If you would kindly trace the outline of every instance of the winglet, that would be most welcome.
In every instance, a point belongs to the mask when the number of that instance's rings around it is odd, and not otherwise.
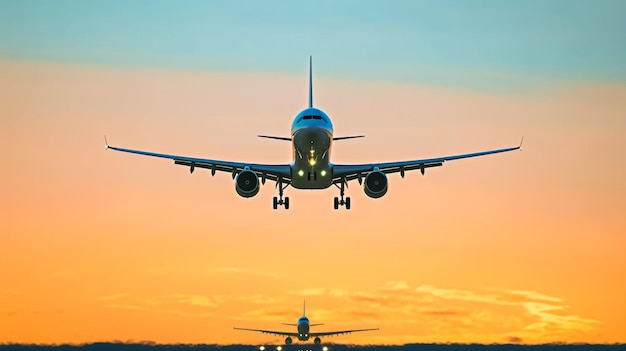
[[[313,103],[312,84],[312,54],[310,57],[309,77],[309,108],[311,108],[313,107]]]
[[[109,146],[107,140],[106,135],[104,135],[105,147],[105,149],[109,149]]]
[[[520,143],[518,147],[518,149],[519,149],[521,150],[524,138],[524,136],[522,136]]]

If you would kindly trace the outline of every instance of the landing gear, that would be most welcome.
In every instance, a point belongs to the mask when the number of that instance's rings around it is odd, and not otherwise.
[[[277,197],[273,197],[273,209],[276,210],[280,204],[280,206],[284,205],[285,209],[288,210],[290,202],[289,201],[289,197],[285,197],[283,200],[283,192],[290,184],[291,183],[287,183],[287,184],[283,186],[282,179],[279,179],[276,184],[279,190],[279,196]]]
[[[336,210],[341,206],[345,206],[347,210],[350,210],[351,206],[351,202],[350,197],[344,197],[345,184],[346,184],[345,180],[342,180],[341,185],[334,184],[340,189],[340,197],[335,197],[334,200],[334,209]]]

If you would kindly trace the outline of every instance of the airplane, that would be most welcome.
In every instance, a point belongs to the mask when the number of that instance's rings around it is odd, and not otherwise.
[[[254,197],[260,190],[260,184],[265,184],[266,180],[274,181],[278,192],[278,197],[273,197],[273,207],[275,211],[280,205],[289,210],[290,202],[288,197],[283,197],[284,190],[290,186],[296,189],[324,189],[334,186],[338,188],[340,197],[334,197],[334,209],[344,206],[348,211],[351,207],[350,197],[344,197],[348,182],[356,180],[363,185],[365,194],[371,198],[379,198],[385,195],[388,189],[387,174],[399,173],[403,179],[406,171],[419,170],[423,176],[427,168],[443,166],[443,162],[511,151],[521,149],[521,141],[519,146],[457,155],[403,161],[359,164],[334,164],[330,160],[333,141],[346,140],[365,137],[362,135],[335,137],[331,118],[323,111],[313,106],[312,55],[309,61],[309,100],[308,107],[297,114],[292,124],[290,137],[258,135],[258,137],[291,142],[292,152],[292,162],[288,164],[264,164],[245,162],[228,161],[173,155],[109,146],[105,138],[106,149],[173,160],[174,164],[188,167],[192,174],[196,168],[210,169],[212,177],[217,171],[231,173],[237,194],[246,198]]]
[[[286,336],[285,342],[286,346],[292,344],[293,340],[292,338],[296,338],[300,341],[307,341],[311,338],[314,338],[314,344],[318,345],[321,344],[321,337],[367,331],[379,330],[378,328],[358,329],[323,332],[310,332],[310,326],[324,325],[320,323],[316,324],[311,324],[307,316],[306,318],[306,304],[304,301],[303,308],[303,314],[295,324],[289,323],[283,323],[281,324],[297,327],[297,332],[289,332],[255,329],[241,328],[235,327],[232,329],[238,330],[251,331],[281,336]]]

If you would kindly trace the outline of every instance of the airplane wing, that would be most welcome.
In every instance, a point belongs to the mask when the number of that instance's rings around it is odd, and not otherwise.
[[[338,184],[356,179],[361,183],[364,176],[371,171],[378,170],[386,174],[400,172],[402,177],[404,177],[404,172],[419,169],[423,175],[426,168],[442,166],[444,162],[454,160],[481,156],[517,150],[521,148],[521,144],[516,147],[505,148],[465,154],[440,157],[434,158],[403,161],[379,163],[361,164],[354,164],[350,165],[342,164],[335,164],[333,171],[333,182]]]
[[[275,331],[267,330],[255,329],[241,328],[235,327],[232,329],[238,330],[251,331],[281,336],[298,337],[298,333],[296,332],[289,332]]]
[[[176,164],[190,167],[190,172],[193,172],[195,168],[205,168],[211,170],[212,176],[217,171],[232,173],[233,176],[247,167],[258,175],[263,182],[267,179],[274,181],[289,181],[291,178],[291,167],[287,164],[260,164],[240,162],[236,162],[216,160],[164,154],[138,150],[129,149],[111,146],[106,143],[106,148],[111,150],[148,156],[170,159]]]
[[[354,332],[359,332],[368,331],[379,330],[379,328],[370,328],[366,329],[362,329],[344,330],[337,331],[319,332],[311,332],[308,334],[312,337],[319,337],[336,335],[353,333]]]

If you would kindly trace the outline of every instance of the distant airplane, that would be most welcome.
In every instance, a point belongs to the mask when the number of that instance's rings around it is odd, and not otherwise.
[[[333,141],[365,137],[363,135],[335,137],[330,117],[322,110],[313,107],[312,72],[312,57],[310,57],[309,78],[309,107],[298,113],[292,124],[290,137],[259,135],[259,137],[288,141],[292,144],[293,161],[289,164],[262,164],[243,162],[224,161],[156,153],[109,146],[105,139],[106,148],[117,151],[170,159],[177,165],[188,166],[192,174],[195,168],[210,168],[212,176],[218,171],[231,173],[234,180],[236,192],[243,197],[253,197],[259,192],[260,183],[264,184],[267,179],[275,182],[278,190],[278,197],[273,197],[273,208],[277,209],[279,205],[289,209],[289,197],[283,197],[284,190],[289,186],[298,189],[325,189],[333,185],[339,189],[340,196],[334,198],[334,209],[344,206],[349,210],[351,206],[350,197],[344,197],[348,181],[358,180],[359,184],[364,184],[364,191],[370,198],[379,198],[386,194],[388,187],[388,180],[386,174],[399,173],[403,178],[406,171],[419,170],[423,176],[426,168],[442,166],[447,161],[512,151],[522,148],[520,146],[500,149],[457,155],[405,161],[361,164],[334,164],[329,161]]]
[[[310,332],[310,327],[322,325],[324,324],[310,324],[309,320],[306,316],[306,307],[304,301],[303,308],[303,315],[298,320],[296,324],[288,323],[283,323],[284,325],[295,326],[297,327],[297,332],[289,332],[254,329],[242,328],[234,327],[235,330],[253,331],[257,332],[282,336],[286,336],[285,344],[289,345],[293,343],[292,337],[294,337],[301,341],[307,341],[311,338],[314,338],[314,343],[318,346],[321,342],[321,337],[352,333],[358,332],[378,330],[378,328],[360,329],[346,330],[322,332]]]

